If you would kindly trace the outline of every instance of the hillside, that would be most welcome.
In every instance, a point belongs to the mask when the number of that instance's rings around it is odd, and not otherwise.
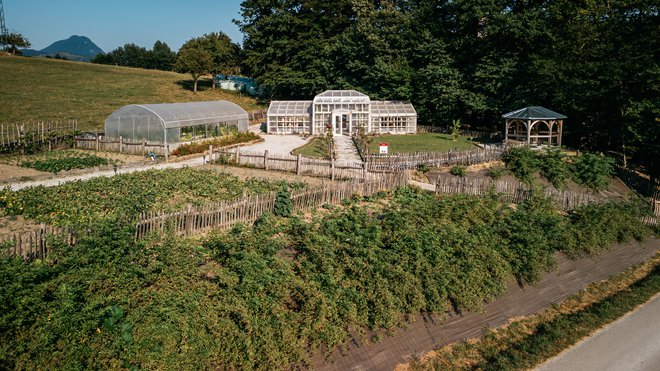
[[[167,72],[38,58],[0,56],[0,123],[13,123],[31,121],[43,121],[70,118],[77,118],[82,129],[100,129],[108,115],[121,106],[129,104],[219,100],[223,99],[237,103],[248,111],[262,108],[251,98],[242,96],[237,93],[210,89],[210,80],[200,81],[201,90],[196,96],[191,91],[192,82],[189,75]]]
[[[95,56],[104,52],[97,45],[88,38],[84,36],[73,35],[67,39],[57,41],[45,48],[40,50],[26,49],[22,50],[23,54],[27,56],[54,56],[58,54],[66,57],[71,60],[80,61],[88,61]]]

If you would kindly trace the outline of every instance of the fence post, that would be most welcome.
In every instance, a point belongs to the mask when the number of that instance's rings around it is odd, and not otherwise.
[[[366,160],[364,163],[363,161],[363,179],[367,180],[368,176],[368,165]]]
[[[169,156],[169,144],[165,143],[164,147],[165,157],[165,161],[168,162]]]
[[[99,151],[100,149],[100,136],[98,132],[96,134],[96,151]]]
[[[188,206],[186,216],[186,226],[185,231],[186,235],[190,235],[192,233],[193,221],[192,216],[193,212],[192,208],[193,208],[191,204],[188,204]]]
[[[119,138],[119,153],[122,153],[123,142],[123,138],[121,135]]]
[[[143,139],[142,144],[142,155],[145,156],[146,156],[147,153],[146,148],[146,139]]]
[[[240,166],[241,165],[240,158],[240,147],[237,147],[236,150],[236,164]]]
[[[334,158],[332,159],[331,160],[331,180],[335,181],[335,162]]]
[[[297,165],[296,169],[297,175],[301,175],[302,171],[302,159],[301,161],[302,156],[303,155],[299,154],[297,156]]]
[[[266,150],[264,152],[264,169],[267,170],[268,170],[268,156],[269,152],[270,151]]]
[[[208,154],[209,158],[209,162],[212,162],[213,160],[213,146],[211,143],[209,146]]]

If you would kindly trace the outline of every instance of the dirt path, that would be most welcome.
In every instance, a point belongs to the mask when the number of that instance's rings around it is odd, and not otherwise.
[[[569,260],[563,256],[559,257],[557,270],[546,274],[538,284],[522,288],[511,281],[507,293],[485,307],[484,313],[466,313],[462,315],[452,314],[446,321],[427,314],[418,315],[415,321],[405,329],[398,330],[394,337],[384,336],[381,342],[362,345],[359,339],[349,342],[348,350],[342,355],[336,352],[325,362],[319,354],[312,360],[314,369],[329,370],[381,370],[394,368],[397,364],[407,362],[410,358],[419,356],[438,347],[461,340],[481,336],[485,327],[491,328],[506,324],[510,318],[531,314],[539,311],[554,303],[558,303],[593,282],[606,279],[630,266],[648,259],[660,250],[660,239],[651,239],[642,243],[633,242],[615,247],[597,257]]]

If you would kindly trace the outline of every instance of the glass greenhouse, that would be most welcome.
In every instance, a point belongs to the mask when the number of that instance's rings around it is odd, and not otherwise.
[[[236,104],[228,101],[209,101],[201,102],[129,105],[120,108],[112,113],[105,121],[105,136],[109,138],[123,138],[130,141],[136,141],[145,140],[152,143],[166,143],[172,145],[221,135],[224,128],[235,127],[239,131],[247,131],[249,123],[248,118],[248,113]]]
[[[328,90],[314,97],[313,101],[272,101],[267,114],[267,127],[268,133],[279,134],[302,134],[323,135],[329,128],[333,135],[353,135],[360,126],[368,133],[416,133],[417,115],[415,109],[409,102],[395,101],[371,101],[369,96],[354,90]]]

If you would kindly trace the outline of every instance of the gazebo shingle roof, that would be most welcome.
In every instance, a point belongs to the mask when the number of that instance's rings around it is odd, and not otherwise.
[[[502,114],[502,118],[509,119],[521,119],[525,120],[532,119],[530,120],[545,119],[564,119],[568,118],[564,115],[540,106],[530,106],[525,108],[510,112],[503,115]]]

